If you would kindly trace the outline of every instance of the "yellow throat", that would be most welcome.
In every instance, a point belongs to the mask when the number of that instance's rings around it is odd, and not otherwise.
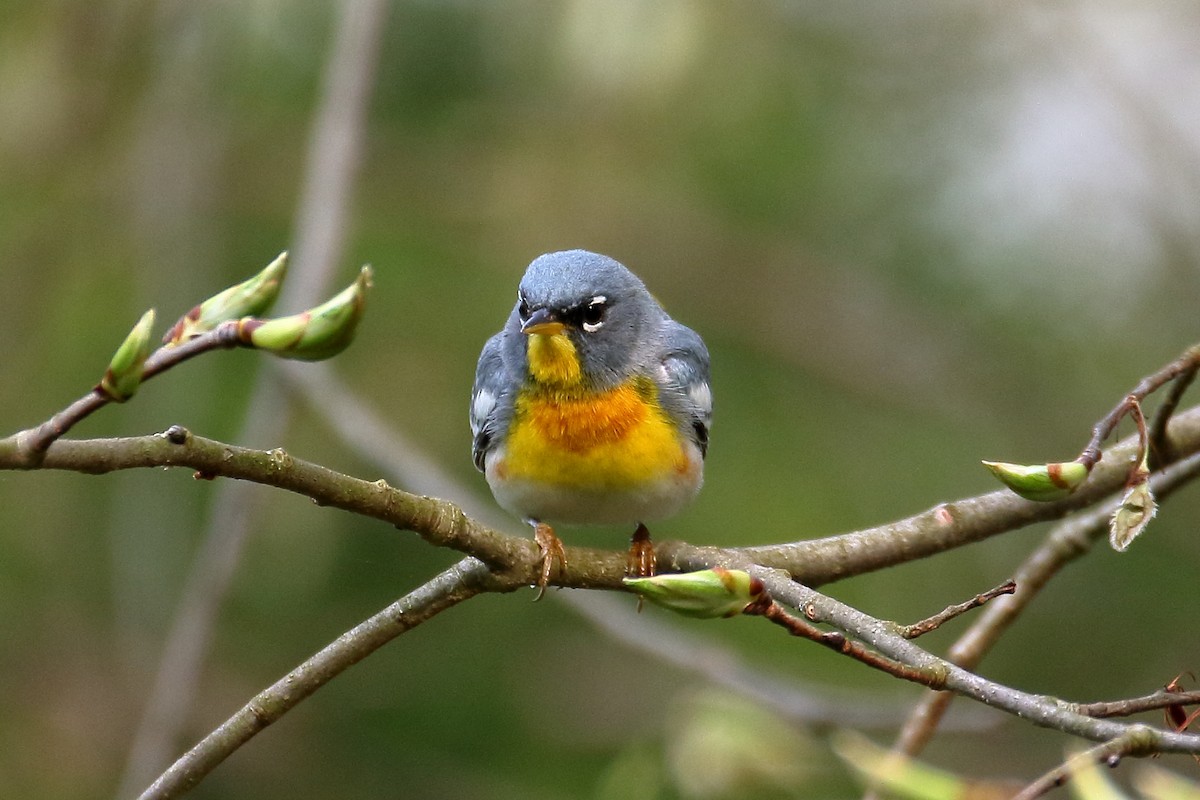
[[[551,334],[529,334],[527,348],[528,360],[530,372],[535,381],[548,386],[567,387],[578,387],[582,380],[582,373],[576,348],[567,335],[561,333]]]

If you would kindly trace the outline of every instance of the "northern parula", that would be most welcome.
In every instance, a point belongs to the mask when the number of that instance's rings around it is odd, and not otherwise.
[[[670,318],[636,275],[611,258],[581,249],[541,255],[529,265],[520,283],[517,300],[502,330],[487,341],[478,362],[470,407],[474,465],[483,472],[499,505],[531,524],[541,552],[540,590],[548,585],[554,561],[565,566],[565,553],[550,524],[637,524],[630,546],[629,571],[641,575],[654,574],[654,550],[644,522],[672,516],[693,499],[702,484],[712,411],[708,351],[699,334]]]

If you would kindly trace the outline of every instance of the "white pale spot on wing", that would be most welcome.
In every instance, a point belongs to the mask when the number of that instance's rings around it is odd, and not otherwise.
[[[471,425],[473,434],[477,434],[482,426],[494,409],[497,403],[495,395],[490,391],[486,389],[481,389],[475,396],[472,404]]]

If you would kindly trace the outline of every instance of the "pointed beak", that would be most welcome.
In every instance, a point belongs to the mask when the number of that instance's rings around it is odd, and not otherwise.
[[[526,335],[533,334],[554,335],[561,334],[566,327],[564,323],[558,319],[555,313],[543,307],[534,311],[521,326],[521,332]]]

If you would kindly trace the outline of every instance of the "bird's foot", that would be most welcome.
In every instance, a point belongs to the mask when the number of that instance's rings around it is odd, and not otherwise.
[[[644,524],[640,523],[631,538],[629,550],[627,555],[626,574],[637,577],[652,577],[656,572],[656,553],[648,530]],[[639,595],[637,611],[641,611],[645,599]]]
[[[656,574],[656,555],[649,531],[644,524],[639,524],[630,540],[630,545],[627,557],[626,574],[637,577],[649,577]]]
[[[550,525],[539,522],[534,526],[534,538],[539,547],[541,568],[538,583],[538,593],[535,598],[535,602],[543,597],[549,582],[554,563],[558,562],[560,574],[566,566],[567,562],[564,547]]]

